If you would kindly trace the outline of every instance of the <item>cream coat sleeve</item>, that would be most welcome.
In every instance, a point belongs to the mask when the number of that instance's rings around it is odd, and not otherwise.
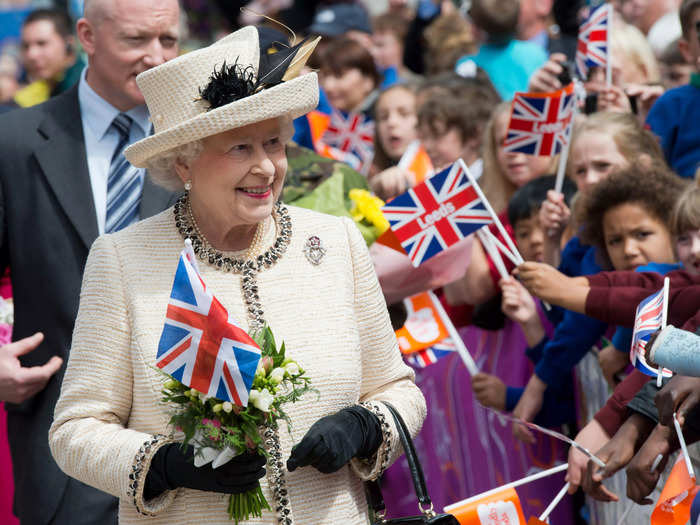
[[[125,301],[123,281],[129,277],[123,274],[118,254],[110,236],[102,236],[93,243],[86,265],[81,293],[79,310],[75,326],[69,360],[49,437],[51,451],[58,465],[69,475],[83,482],[120,498],[129,496],[129,476],[136,455],[143,443],[152,438],[151,434],[127,429],[132,403],[133,375],[133,360],[129,317]],[[151,502],[157,506],[166,505],[175,494],[167,493]]]
[[[362,369],[361,402],[370,403],[380,411],[389,425],[391,438],[383,441],[374,457],[367,461],[355,459],[351,463],[353,469],[363,480],[374,479],[403,452],[399,444],[398,434],[388,409],[381,401],[388,401],[400,412],[412,436],[418,434],[426,414],[426,405],[424,397],[414,382],[414,371],[403,362],[389,317],[385,301],[366,245],[360,233],[351,220],[345,219],[352,260],[355,288],[354,296],[355,314],[362,351]]]

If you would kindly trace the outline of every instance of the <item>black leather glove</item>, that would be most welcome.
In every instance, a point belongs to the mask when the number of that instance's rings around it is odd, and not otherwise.
[[[182,449],[180,443],[170,443],[160,448],[153,457],[144,487],[144,499],[149,500],[168,490],[183,487],[206,491],[230,494],[242,493],[255,488],[258,480],[264,476],[266,459],[260,454],[246,452],[235,457],[225,464],[215,469],[211,468],[211,463],[200,467],[194,467],[194,448],[190,445]]]
[[[359,406],[353,406],[341,410],[335,414],[322,418],[313,424],[300,443],[293,448],[290,457],[287,462],[287,468],[290,472],[299,467],[311,465],[323,473],[331,473],[338,470],[355,457],[366,458],[371,456],[380,446],[382,439],[382,434],[379,420],[371,411]]]

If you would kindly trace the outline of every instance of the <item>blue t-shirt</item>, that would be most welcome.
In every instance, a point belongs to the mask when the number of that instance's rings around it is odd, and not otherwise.
[[[527,91],[529,80],[533,73],[547,61],[548,57],[547,53],[540,45],[530,42],[512,39],[504,42],[490,42],[483,44],[475,55],[469,55],[459,58],[454,69],[458,72],[462,63],[471,60],[485,70],[494,86],[503,100],[511,100],[517,91]]]
[[[669,90],[654,103],[647,117],[646,123],[653,133],[660,138],[665,157],[672,169],[682,177],[693,178],[700,164],[700,107],[700,76],[696,72],[691,79],[691,84]]]

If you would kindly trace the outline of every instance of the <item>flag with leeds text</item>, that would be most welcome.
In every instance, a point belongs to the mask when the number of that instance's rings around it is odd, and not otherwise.
[[[650,367],[645,358],[645,347],[651,335],[662,327],[664,312],[666,306],[664,298],[664,288],[646,298],[640,302],[636,310],[630,354],[630,359],[635,368],[647,375],[654,377],[658,375],[657,369]],[[669,369],[663,369],[662,373],[664,377],[671,377],[672,373]]]
[[[210,397],[234,403],[240,406],[247,406],[248,396],[261,355],[261,350],[248,334],[231,319],[227,311],[205,284],[198,270],[192,246],[188,242],[181,253],[167,309],[165,322],[157,350],[156,366],[180,382]]]
[[[493,220],[491,215],[477,193],[472,183],[458,161],[446,169],[432,176],[386,204],[382,210],[393,232],[415,267],[439,253]]]
[[[578,75],[581,80],[587,80],[589,69],[595,67],[606,67],[609,59],[609,33],[612,26],[613,8],[612,4],[603,4],[590,12],[588,17],[579,28],[577,47],[575,63]]]
[[[570,140],[571,130],[576,99],[573,82],[562,89],[554,92],[542,93],[516,93],[512,103],[511,114],[506,136],[503,145],[506,151],[517,152],[540,156],[551,156],[559,153]]]

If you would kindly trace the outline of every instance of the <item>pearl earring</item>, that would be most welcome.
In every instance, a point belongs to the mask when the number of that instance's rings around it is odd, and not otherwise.
[[[190,191],[192,186],[192,184],[190,180],[189,179],[186,183],[185,181],[184,187],[186,191]]]

